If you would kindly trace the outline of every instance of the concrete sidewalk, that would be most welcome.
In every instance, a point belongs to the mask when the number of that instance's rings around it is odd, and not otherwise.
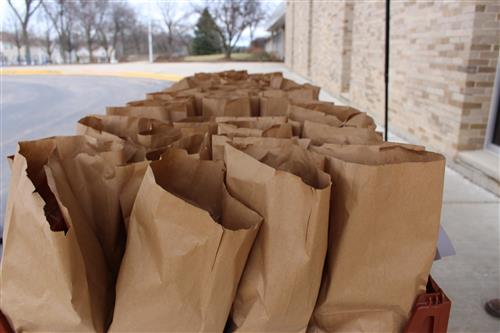
[[[442,224],[455,247],[457,254],[434,262],[432,270],[433,277],[452,300],[452,310],[449,328],[449,332],[500,332],[500,320],[490,316],[483,310],[484,302],[492,298],[500,297],[500,203],[499,198],[472,183],[456,172],[447,167],[445,177],[445,183],[442,213]]]
[[[483,310],[483,303],[490,298],[500,297],[500,201],[498,197],[473,184],[451,169],[447,168],[445,178],[445,190],[442,214],[442,224],[453,242],[458,255],[445,258],[434,263],[432,271],[433,277],[453,301],[449,330],[455,332],[500,332],[500,321],[488,316]],[[282,71],[288,77],[299,82],[308,81],[289,70],[282,63],[256,63],[240,62],[220,63],[166,63],[162,64],[134,63],[110,65],[77,65],[34,67],[9,67],[4,70],[15,70],[19,72],[25,70],[48,70],[59,71],[65,75],[79,75],[84,72],[88,75],[127,77],[128,73],[135,73],[136,77],[148,78],[148,75],[157,75],[156,79],[161,79],[186,76],[199,72],[221,71],[231,69],[245,69],[251,72],[265,72]],[[320,98],[341,103],[322,91]],[[144,72],[143,76],[137,76]]]

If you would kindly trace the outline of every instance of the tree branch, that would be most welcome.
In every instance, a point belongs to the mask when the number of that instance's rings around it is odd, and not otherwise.
[[[15,7],[12,3],[12,0],[7,0],[8,3],[12,9],[22,25],[23,21],[23,20]]]

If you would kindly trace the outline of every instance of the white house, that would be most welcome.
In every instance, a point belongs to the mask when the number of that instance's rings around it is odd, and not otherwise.
[[[279,59],[282,60],[284,59],[285,51],[285,16],[286,10],[285,3],[281,3],[275,10],[271,16],[267,24],[267,29],[271,34],[265,46],[265,51],[270,54]]]

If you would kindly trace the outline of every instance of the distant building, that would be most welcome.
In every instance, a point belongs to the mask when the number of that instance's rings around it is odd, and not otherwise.
[[[267,44],[270,38],[271,37],[260,37],[251,41],[249,52],[255,53],[259,53],[268,50],[265,50]]]
[[[103,47],[99,47],[95,49],[94,49],[92,54],[93,58],[93,61],[97,63],[106,63],[108,62],[108,58],[109,56],[111,62],[115,62],[114,56],[115,52],[109,52],[109,54],[107,54],[105,49]],[[76,58],[78,63],[88,63],[90,62],[89,53],[88,49],[84,47],[80,47],[76,52]]]
[[[284,60],[285,54],[285,27],[286,7],[284,2],[276,8],[267,24],[267,29],[271,34],[267,41],[265,45],[265,51],[270,54],[277,59]]]

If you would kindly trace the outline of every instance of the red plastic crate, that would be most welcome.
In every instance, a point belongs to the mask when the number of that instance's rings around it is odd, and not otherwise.
[[[448,323],[451,307],[451,301],[444,293],[433,279],[429,277],[427,288],[427,292],[417,298],[412,311],[412,315],[407,324],[404,333],[443,333],[447,332]],[[0,333],[14,333],[3,314],[0,311]]]
[[[422,332],[429,333],[443,333],[447,332],[449,318],[451,307],[451,302],[434,280],[429,276],[426,293],[418,297],[413,307],[412,314],[403,333],[418,333]]]

